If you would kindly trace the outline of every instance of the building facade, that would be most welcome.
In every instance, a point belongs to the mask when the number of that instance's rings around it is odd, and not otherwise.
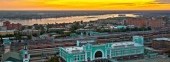
[[[2,56],[2,61],[0,62],[31,62],[29,61],[30,59],[30,54],[28,52],[27,46],[24,46],[24,49],[23,49],[19,51],[10,51],[11,47],[10,49],[11,45],[10,47],[12,41],[10,40],[8,39],[10,38],[3,38],[3,44],[5,48],[4,49],[4,54]]]
[[[22,25],[23,24],[18,23],[14,24],[16,23],[12,23],[8,21],[4,21],[6,22],[3,22],[3,26],[7,28],[7,30],[11,30],[18,29],[16,30],[21,29]]]
[[[114,58],[116,59],[118,57],[128,56],[135,55],[143,54],[144,53],[144,49],[143,42],[144,42],[143,37],[139,36],[134,36],[133,39],[133,41],[123,42],[109,43],[105,44],[93,45],[88,43],[88,44],[82,46],[78,46],[77,44],[77,46],[69,47],[60,47],[59,49],[59,53],[60,57],[61,57],[67,62],[77,62],[88,61],[92,61],[98,59],[107,59]]]
[[[136,27],[140,27],[138,28],[143,27],[150,27],[154,29],[165,27],[165,21],[164,21],[161,19],[153,19],[139,18],[129,18],[123,22],[127,25],[134,25]]]
[[[164,53],[170,51],[170,38],[157,38],[153,39],[153,40],[151,44],[151,47],[157,50],[158,50],[159,53]]]
[[[4,31],[0,31],[0,35],[11,35],[9,34],[14,35],[14,30],[8,30]]]

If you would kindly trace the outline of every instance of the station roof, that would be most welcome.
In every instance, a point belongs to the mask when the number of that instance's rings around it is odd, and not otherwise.
[[[65,49],[68,53],[72,53],[81,52],[83,51],[83,47],[79,47],[75,46],[73,47],[65,47]]]
[[[143,46],[141,45],[131,41],[127,41],[125,42],[118,42],[112,43],[111,47],[113,48],[117,48],[122,47],[123,48],[128,47],[132,47]],[[84,51],[83,46],[78,47],[80,46],[73,46],[71,47],[65,47],[63,48],[66,52],[71,53],[79,53]],[[106,44],[102,44],[100,45],[104,45]]]
[[[117,42],[112,44],[112,48],[119,47],[123,47],[136,46],[142,46],[142,45],[135,43],[131,41],[127,41],[129,42]]]

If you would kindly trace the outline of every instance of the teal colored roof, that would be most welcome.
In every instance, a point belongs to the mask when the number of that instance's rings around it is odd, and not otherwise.
[[[11,40],[10,40],[7,38],[3,38],[3,44],[6,45],[10,45],[11,44]]]
[[[55,35],[57,33],[50,33],[51,35]]]
[[[116,27],[118,28],[126,28],[126,26],[120,25],[118,26]]]
[[[71,34],[69,35],[75,37],[78,36],[76,33],[71,33],[73,34]]]
[[[22,54],[24,54],[25,50],[22,49],[20,52]]]
[[[23,54],[27,53],[27,50],[22,49],[20,52],[21,55],[25,55]]]
[[[19,53],[15,52],[8,52],[4,54],[3,54],[2,58],[2,62],[7,61],[20,62],[22,62],[22,59]]]

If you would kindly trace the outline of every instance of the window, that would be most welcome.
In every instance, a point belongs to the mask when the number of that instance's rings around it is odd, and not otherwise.
[[[79,59],[78,55],[75,55],[74,58],[75,61],[78,61]]]
[[[84,54],[82,55],[81,56],[81,60],[84,60],[85,56]]]
[[[28,58],[28,55],[26,53],[24,58]]]

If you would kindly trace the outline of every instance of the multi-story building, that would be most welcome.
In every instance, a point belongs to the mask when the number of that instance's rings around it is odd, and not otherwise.
[[[144,51],[143,41],[144,43],[143,37],[139,36],[134,36],[133,39],[133,41],[123,42],[110,43],[104,44],[99,44],[97,45],[93,44],[95,45],[89,44],[89,43],[82,46],[76,45],[78,46],[66,47],[60,47],[59,50],[59,55],[67,62],[77,62],[88,61],[92,61],[98,59],[108,59],[112,58],[113,59],[117,59],[121,57],[127,57],[127,56],[129,57],[134,56],[143,55]]]
[[[5,21],[4,23],[3,21],[3,26],[8,28],[7,29],[7,30],[20,29],[21,29],[22,25],[23,24],[17,23],[17,24],[9,22],[10,21]]]
[[[165,26],[165,21],[164,21],[161,19],[153,19],[139,18],[129,18],[123,22],[127,25],[134,25],[136,27],[150,27],[154,29],[161,28]]]
[[[170,38],[157,38],[153,39],[153,40],[151,44],[151,47],[157,50],[159,51],[157,52],[164,53],[168,51],[170,51]]]
[[[0,26],[0,31],[4,31],[7,30],[7,27],[3,26]]]
[[[7,35],[12,34],[13,35],[14,34],[14,30],[8,30],[4,31],[0,31],[0,35]]]

